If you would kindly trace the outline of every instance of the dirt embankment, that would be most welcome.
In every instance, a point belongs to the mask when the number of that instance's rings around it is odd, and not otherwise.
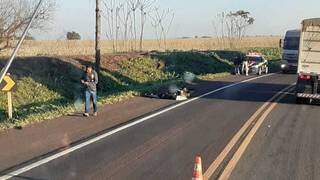
[[[106,54],[102,55],[101,60],[101,67],[110,71],[118,71],[119,69],[119,63],[121,63],[123,61],[134,58],[141,58],[145,57],[146,53],[120,53],[118,54]],[[82,64],[86,65],[87,64],[94,63],[95,61],[95,56],[91,55],[80,55],[76,56],[69,56],[68,59],[76,60],[77,61]],[[66,58],[61,58],[64,59]]]

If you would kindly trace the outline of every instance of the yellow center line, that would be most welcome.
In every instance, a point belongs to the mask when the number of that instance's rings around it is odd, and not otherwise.
[[[268,108],[270,109],[270,107],[273,107],[271,110],[274,108],[273,104],[275,103],[271,103],[275,100],[280,96],[282,98],[288,94],[284,93],[284,92],[293,87],[291,86],[290,86],[286,88],[279,92],[271,98],[258,109],[250,118],[241,128],[231,140],[219,155],[215,160],[209,167],[204,174],[204,179],[209,179],[214,173],[224,160],[232,149],[240,139],[242,136],[250,126],[265,109],[266,108],[271,104],[272,105]],[[262,116],[266,114],[267,116],[266,111]],[[270,110],[269,114],[271,112]]]
[[[275,101],[277,102],[273,102],[269,107],[263,114],[259,119],[255,125],[251,130],[242,143],[239,148],[233,156],[231,160],[229,162],[223,172],[219,178],[219,180],[224,180],[229,179],[230,176],[232,172],[248,146],[256,133],[264,121],[272,111],[278,104],[277,101],[279,101],[285,97],[286,95],[287,94],[283,94]]]

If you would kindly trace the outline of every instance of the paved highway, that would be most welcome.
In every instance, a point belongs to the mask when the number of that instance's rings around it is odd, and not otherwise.
[[[286,96],[273,111],[269,115],[255,136],[230,177],[230,179],[244,179],[248,180],[255,179],[265,179],[312,180],[320,179],[320,123],[320,105],[296,105],[294,96]]]
[[[275,74],[235,84],[228,82],[211,82],[219,85],[211,86],[211,93],[180,105],[176,105],[170,108],[142,119],[141,118],[119,127],[112,132],[106,132],[91,142],[85,141],[71,146],[60,154],[49,154],[47,159],[41,159],[11,171],[20,174],[11,179],[140,179],[160,179],[191,179],[195,155],[200,154],[202,158],[205,177],[211,179],[319,179],[320,144],[318,127],[320,127],[319,114],[320,116],[319,106],[313,105],[296,105],[290,88],[295,81],[296,75],[290,75]]]

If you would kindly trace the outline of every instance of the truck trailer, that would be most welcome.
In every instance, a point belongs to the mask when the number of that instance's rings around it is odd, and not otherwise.
[[[320,18],[309,19],[303,20],[302,25],[300,41],[299,55],[298,62],[298,76],[296,86],[296,99],[297,103],[306,103],[311,101],[309,100],[320,99],[319,76],[320,78]]]

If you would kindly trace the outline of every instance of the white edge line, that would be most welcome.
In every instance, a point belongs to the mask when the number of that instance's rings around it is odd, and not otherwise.
[[[107,137],[119,132],[123,130],[141,123],[159,115],[186,104],[192,102],[201,98],[209,95],[238,85],[243,83],[270,76],[275,74],[276,73],[272,73],[270,74],[256,77],[245,80],[225,86],[199,96],[170,107],[153,114],[137,120],[128,124],[122,126],[103,134],[84,142],[70,148],[62,151],[51,156],[47,157],[43,159],[21,168],[0,177],[0,180],[6,180],[14,177],[29,171],[33,169],[49,162],[56,159],[73,152],[84,147],[96,142]]]

